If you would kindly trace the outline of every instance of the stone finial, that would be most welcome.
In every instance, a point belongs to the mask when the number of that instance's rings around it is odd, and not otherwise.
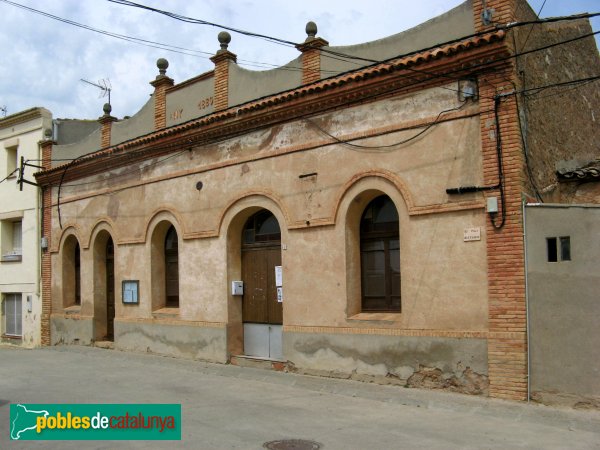
[[[220,44],[220,52],[222,52],[227,51],[228,47],[228,45],[231,41],[231,36],[228,32],[224,31],[221,31],[218,35],[218,40]]]
[[[168,60],[164,58],[159,58],[156,63],[157,66],[159,70],[159,76],[165,76],[167,68],[168,68],[169,64]]]
[[[105,103],[103,107],[103,111],[105,116],[110,116],[111,110],[112,112],[112,107],[109,103]]]
[[[307,35],[306,42],[315,38],[318,30],[316,23],[312,21],[309,21],[306,25],[305,30]]]

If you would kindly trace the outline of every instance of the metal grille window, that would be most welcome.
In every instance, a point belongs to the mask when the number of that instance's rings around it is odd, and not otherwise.
[[[371,201],[364,211],[361,221],[360,237],[361,261],[362,311],[386,311],[401,312],[399,222],[397,210],[391,199],[387,196],[380,196]]]
[[[11,294],[5,294],[3,304],[5,325],[4,330],[4,335],[18,337],[22,336],[22,311],[21,307],[22,303],[22,297],[20,293],[18,294],[15,293]]]

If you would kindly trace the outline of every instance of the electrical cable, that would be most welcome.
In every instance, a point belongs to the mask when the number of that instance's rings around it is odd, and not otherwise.
[[[496,134],[496,147],[498,170],[498,187],[500,192],[501,204],[501,220],[500,224],[496,224],[495,217],[491,216],[489,217],[494,228],[499,229],[503,227],[505,223],[506,215],[504,176],[502,152],[502,140],[501,129],[499,119],[499,108],[501,97],[498,96],[494,98],[494,111]]]
[[[9,174],[4,178],[1,181],[0,179],[0,183],[4,182],[5,181],[11,177],[14,173],[19,171],[21,169],[17,168],[15,169]]]
[[[433,122],[426,126],[420,131],[414,135],[406,139],[391,144],[379,145],[372,145],[374,146],[367,145],[355,144],[349,141],[366,139],[363,137],[346,140],[339,139],[318,125],[312,119],[304,119],[304,121],[308,123],[325,135],[333,139],[338,143],[348,146],[354,149],[368,149],[372,150],[379,149],[386,149],[396,147],[407,143],[416,139],[428,131],[434,126],[440,123],[439,121],[441,116],[446,113],[459,110],[465,106],[466,102],[458,107],[441,111]]]
[[[524,50],[531,34],[534,26],[532,25],[527,35],[523,45],[520,50]],[[536,15],[539,17],[545,5],[547,0],[544,0],[541,7],[540,8]]]
[[[186,16],[136,3],[128,0],[106,0],[113,3],[114,3],[146,10],[161,14],[177,20],[189,23],[211,26],[223,29],[247,36],[260,38],[277,44],[295,47],[297,43],[287,40],[266,35],[243,30],[228,26]]]
[[[537,186],[537,183],[534,177],[532,170],[531,163],[529,159],[529,147],[527,141],[527,137],[528,133],[526,125],[524,128],[521,118],[521,108],[518,95],[515,96],[517,111],[518,122],[519,128],[525,163],[526,168],[529,180],[534,191],[536,198],[540,203],[544,202],[543,198]],[[513,86],[516,91],[516,87],[513,83]]]
[[[210,59],[214,54],[214,52],[210,52],[192,49],[159,42],[136,37],[117,33],[97,28],[68,19],[63,18],[55,15],[8,0],[0,0],[5,3],[60,22],[104,35],[136,44],[180,54],[188,56],[192,56],[206,59]],[[240,65],[261,68],[270,68],[285,71],[302,71],[302,67],[289,67],[263,62],[241,59],[238,60]],[[324,72],[337,73],[334,71],[326,71]]]

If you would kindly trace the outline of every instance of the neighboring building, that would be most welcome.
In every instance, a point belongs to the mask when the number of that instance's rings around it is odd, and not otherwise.
[[[158,60],[159,75],[153,80],[154,94],[135,116],[118,122],[106,105],[100,129],[70,146],[48,141],[41,143],[45,170],[36,175],[44,190],[44,235],[51,244],[43,256],[44,308],[42,320],[44,344],[87,344],[112,339],[116,348],[221,362],[241,362],[245,356],[275,360],[274,366],[309,373],[438,388],[523,400],[528,396],[526,287],[522,199],[554,195],[556,164],[562,160],[593,160],[597,155],[600,95],[597,82],[565,91],[562,83],[596,75],[600,62],[593,37],[571,40],[590,33],[589,22],[582,20],[522,26],[514,24],[536,18],[525,1],[487,0],[489,25],[482,23],[482,2],[475,0],[406,32],[370,43],[332,48],[309,22],[306,41],[298,46],[301,56],[279,70],[253,72],[238,67],[227,32],[219,34],[221,48],[212,59],[216,69],[176,85],[166,74],[167,60]],[[356,57],[382,61],[358,69]],[[553,109],[532,88],[544,88]],[[86,155],[66,164],[50,161]]]
[[[600,205],[529,204],[525,210],[530,337],[530,369],[532,398],[545,403],[553,403],[600,408],[600,360],[597,356],[600,348],[600,253]],[[598,176],[595,185],[600,186]]]
[[[40,290],[40,194],[37,187],[24,183],[21,190],[18,181],[22,158],[30,164],[39,166],[41,162],[39,142],[45,139],[45,130],[52,130],[52,114],[44,108],[33,108],[0,119],[0,195],[0,288],[2,307],[1,334],[0,341],[26,347],[39,346],[41,342],[40,329],[42,308]],[[38,170],[30,166],[25,166],[25,177],[33,182],[33,173]]]

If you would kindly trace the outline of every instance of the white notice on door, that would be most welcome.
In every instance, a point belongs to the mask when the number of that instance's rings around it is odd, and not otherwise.
[[[282,285],[282,266],[275,266],[275,281],[276,287],[281,287]]]
[[[282,287],[277,287],[277,301],[278,303],[282,303],[283,301],[283,292]]]

